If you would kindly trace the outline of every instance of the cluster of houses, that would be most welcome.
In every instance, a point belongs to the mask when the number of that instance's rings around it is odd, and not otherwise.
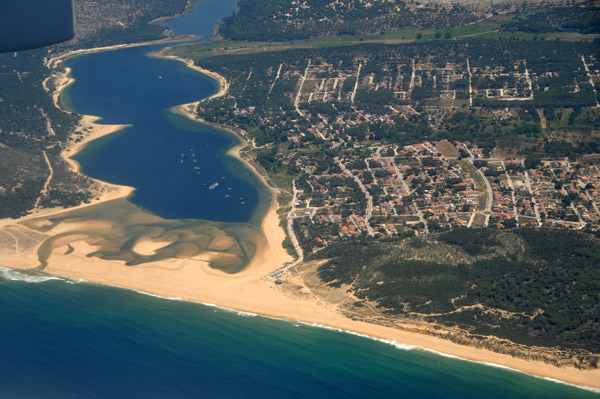
[[[431,56],[413,58],[380,60],[377,66],[364,57],[342,62],[313,59],[291,65],[274,65],[269,69],[267,80],[261,83],[273,91],[277,80],[298,80],[297,84],[284,86],[295,111],[265,110],[251,106],[233,108],[238,120],[253,121],[265,131],[274,133],[256,147],[269,146],[274,137],[285,135],[287,140],[280,140],[275,158],[304,175],[295,185],[294,203],[289,214],[298,237],[318,248],[338,240],[362,235],[377,237],[428,234],[437,230],[464,227],[526,228],[553,227],[596,230],[600,225],[600,170],[595,166],[586,166],[566,160],[545,160],[532,164],[520,159],[490,158],[471,142],[420,143],[411,145],[385,144],[376,135],[389,127],[398,126],[397,135],[403,134],[402,124],[421,120],[430,107],[414,107],[417,94],[427,101],[451,101],[453,107],[472,104],[476,98],[510,100],[519,108],[527,100],[531,100],[540,80],[558,78],[561,73],[550,71],[539,73],[539,65],[529,68],[525,60],[508,61],[477,59],[444,59]],[[586,70],[590,86],[599,80],[598,63],[594,57],[582,56],[581,71]],[[494,120],[502,122],[515,117],[517,111],[511,107],[491,110]],[[334,152],[336,161],[326,165],[325,159],[313,156],[313,152],[322,153],[323,148]],[[251,73],[242,80],[250,81]]]
[[[303,238],[313,240],[315,249],[345,237],[364,235],[384,237],[400,234],[418,235],[460,226],[469,227],[523,228],[554,227],[597,230],[600,226],[600,168],[563,160],[541,160],[527,170],[525,160],[483,158],[480,150],[472,143],[437,143],[424,142],[407,146],[379,145],[337,157],[341,169],[327,171],[321,174],[311,167],[304,189],[299,189],[293,216],[298,220]],[[299,166],[308,161],[305,156],[295,159]],[[491,196],[491,209],[486,209],[487,196]],[[459,155],[467,151],[470,156],[463,158]],[[489,184],[485,184],[478,176],[483,176]]]
[[[311,60],[305,70],[293,70],[292,75],[298,78],[299,83],[294,94],[297,100],[297,104],[322,102],[326,103],[341,102],[355,103],[357,91],[364,90],[371,92],[382,90],[390,90],[398,103],[411,104],[425,100],[428,105],[451,105],[455,107],[473,105],[473,100],[478,99],[517,102],[530,101],[534,99],[535,92],[548,90],[547,83],[553,79],[561,79],[561,73],[575,73],[578,77],[572,84],[571,92],[578,92],[581,85],[598,84],[600,80],[600,70],[595,56],[582,57],[581,62],[574,71],[551,70],[552,64],[544,72],[529,69],[525,59],[515,60],[507,60],[457,59],[441,60],[433,55],[422,55],[411,59],[405,58],[382,60],[374,72],[370,65],[368,59],[357,57],[351,67],[345,64],[341,66],[319,59]],[[423,89],[418,96],[414,90]]]
[[[361,58],[355,58],[353,68],[340,67],[322,60],[311,60],[304,71],[294,70],[291,74],[299,79],[296,95],[297,104],[321,102],[355,102],[357,90],[377,91],[382,90],[390,90],[398,101],[410,103],[425,99],[431,104],[444,105],[449,99],[455,106],[471,104],[476,98],[505,101],[520,101],[533,100],[535,89],[544,90],[536,85],[537,81],[560,77],[560,72],[550,71],[541,74],[528,70],[526,60],[517,60],[500,64],[489,64],[476,60],[451,60],[454,62],[442,62],[431,55],[409,59],[391,59],[385,62],[374,72],[366,68],[368,60]],[[597,72],[595,57],[588,57],[587,65],[591,74]],[[427,88],[425,98],[413,96],[413,91],[419,88]],[[585,80],[577,84],[586,84]]]
[[[526,60],[519,60],[508,66],[500,65],[493,66],[489,65],[475,66],[471,66],[472,86],[472,92],[473,98],[479,98],[492,99],[506,101],[533,100],[533,90],[531,76],[526,64]]]

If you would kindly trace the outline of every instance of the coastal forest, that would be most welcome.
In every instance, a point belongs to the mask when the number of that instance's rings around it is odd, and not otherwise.
[[[362,301],[372,301],[385,313],[391,316],[417,317],[433,323],[460,327],[475,335],[492,335],[527,345],[583,349],[592,353],[600,353],[596,332],[600,327],[600,299],[597,289],[600,283],[598,269],[600,262],[600,240],[596,237],[573,231],[520,229],[500,233],[490,229],[459,229],[430,237],[399,240],[372,241],[366,240],[338,244],[315,254],[314,258],[328,260],[318,269],[319,277],[331,287],[348,287]]]
[[[388,2],[384,1],[363,2],[359,1],[347,1],[311,0],[300,3],[286,0],[265,1],[259,0],[243,0],[238,4],[239,12],[229,17],[224,18],[218,28],[219,34],[228,39],[265,41],[282,40],[298,40],[321,36],[356,35],[375,33],[403,28],[413,28],[448,27],[465,25],[477,21],[478,15],[470,9],[456,5],[447,8],[436,4],[423,7],[397,0]]]

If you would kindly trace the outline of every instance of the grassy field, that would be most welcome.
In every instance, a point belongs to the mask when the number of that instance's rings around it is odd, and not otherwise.
[[[167,50],[168,54],[174,55],[185,58],[200,59],[219,55],[242,54],[278,51],[307,48],[315,49],[331,47],[349,46],[366,43],[376,43],[395,44],[417,42],[470,39],[468,38],[536,40],[591,40],[600,37],[600,35],[586,35],[569,32],[560,32],[543,35],[521,32],[514,32],[500,31],[501,26],[512,19],[512,14],[494,16],[473,24],[449,29],[433,29],[429,30],[405,29],[384,33],[359,36],[346,36],[320,37],[311,39],[279,42],[259,42],[226,40],[218,36],[202,44],[176,46]],[[446,34],[450,34],[450,38],[446,38]],[[441,37],[436,39],[436,34]]]

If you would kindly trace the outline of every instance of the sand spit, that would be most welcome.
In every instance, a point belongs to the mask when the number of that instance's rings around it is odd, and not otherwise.
[[[207,259],[172,259],[129,267],[122,262],[104,260],[86,256],[98,249],[89,240],[80,236],[74,236],[72,241],[54,249],[48,260],[48,266],[45,271],[51,274],[132,289],[164,297],[176,297],[195,302],[211,304],[226,308],[287,320],[292,320],[349,331],[384,340],[417,347],[473,361],[498,365],[541,377],[554,379],[581,386],[600,388],[600,370],[580,370],[573,368],[560,368],[540,362],[530,361],[481,349],[465,346],[431,336],[349,319],[341,314],[335,305],[321,301],[305,286],[296,287],[292,295],[285,284],[279,285],[263,278],[290,258],[281,248],[279,239],[284,237],[275,212],[270,211],[262,226],[265,231],[280,230],[281,236],[269,237],[261,244],[252,262],[243,272],[231,275],[209,267]],[[74,250],[67,254],[67,244]]]

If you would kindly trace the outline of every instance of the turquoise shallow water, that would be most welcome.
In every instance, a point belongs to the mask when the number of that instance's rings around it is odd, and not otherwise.
[[[0,398],[397,398],[585,398],[600,397],[591,392],[513,372],[415,350],[410,350],[357,336],[291,322],[268,319],[190,303],[168,300],[108,287],[28,276],[0,269]],[[117,183],[130,184],[138,188],[133,201],[165,217],[196,217],[214,220],[243,221],[250,217],[259,199],[259,188],[242,166],[223,156],[223,152],[236,138],[168,114],[166,108],[206,96],[216,89],[214,82],[174,62],[145,58],[148,47],[78,57],[68,62],[78,83],[69,89],[70,105],[78,112],[102,115],[107,123],[131,123],[135,127],[91,145],[79,157],[87,173]],[[210,6],[218,0],[199,1],[194,15],[168,23],[179,33],[209,35],[217,19],[230,13]],[[222,199],[227,187],[246,200],[246,207]],[[211,191],[203,184],[221,183]],[[137,162],[127,162],[134,154]]]
[[[53,280],[35,283],[15,280],[23,276],[0,269],[0,275],[14,281],[0,280],[0,398],[349,398],[590,398],[599,396],[587,391],[509,371],[444,357],[425,352],[403,350],[388,344],[352,335],[294,323],[250,316],[196,304],[162,299],[114,288]]]

